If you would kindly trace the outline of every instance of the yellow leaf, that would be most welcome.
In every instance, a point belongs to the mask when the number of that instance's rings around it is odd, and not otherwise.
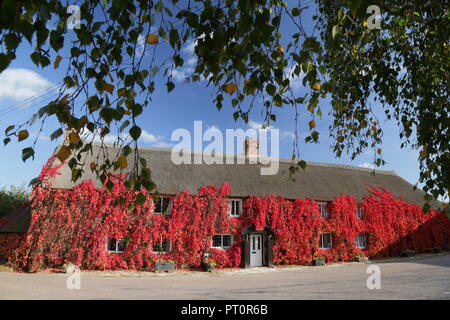
[[[114,89],[115,87],[111,84],[106,83],[103,88],[103,89],[111,94],[113,94]]]
[[[56,69],[58,68],[60,63],[62,59],[62,57],[58,55],[55,59],[54,64],[54,68]]]
[[[368,26],[368,22],[366,21],[364,21],[363,24],[364,27],[367,27]]]
[[[275,47],[277,48],[276,49],[283,54],[284,54],[284,48],[280,45]]]
[[[65,145],[61,146],[61,147],[56,155],[57,158],[62,162],[64,162],[71,154],[71,150]]]
[[[77,128],[80,129],[84,127],[88,122],[88,119],[85,115],[83,116],[78,120],[77,124]]]
[[[95,162],[91,162],[90,165],[91,172],[92,170],[93,172],[96,168],[96,163]]]
[[[321,86],[320,83],[316,82],[313,86],[312,88],[314,89],[312,90],[319,91],[321,90]]]
[[[235,83],[231,82],[227,85],[226,90],[226,92],[231,95],[237,90],[237,87]]]
[[[18,141],[22,141],[28,138],[29,134],[27,130],[22,130],[18,132]]]
[[[337,139],[338,142],[342,143],[344,141],[344,137],[342,136],[338,136]]]
[[[426,158],[428,156],[428,152],[426,150],[422,150],[421,152],[420,150],[420,157],[422,158]]]
[[[254,89],[251,85],[251,81],[249,80],[245,80],[244,83],[244,87],[246,90],[248,94],[253,95],[254,95],[255,91],[255,87]]]
[[[381,154],[382,153],[382,149],[380,148],[377,149],[377,154]]]
[[[309,121],[309,126],[311,131],[314,127],[315,128],[316,125],[314,120],[310,120],[312,121]]]
[[[126,91],[125,88],[121,88],[117,90],[117,95],[120,97],[124,97],[126,95]]]
[[[125,156],[124,155],[120,155],[122,156],[119,156],[118,161],[118,163],[121,169],[123,169],[127,167],[127,161]]]
[[[66,94],[60,101],[60,103],[67,104],[68,102],[68,100],[69,94]]]
[[[70,132],[69,135],[69,141],[71,144],[75,144],[79,142],[80,140],[80,139],[77,133],[75,132]]]
[[[147,37],[146,42],[148,44],[158,44],[158,36],[157,36],[153,34],[149,34]]]

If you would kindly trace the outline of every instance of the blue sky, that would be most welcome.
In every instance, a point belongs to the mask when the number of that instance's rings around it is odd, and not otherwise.
[[[251,123],[246,125],[242,120],[234,121],[232,116],[234,111],[228,104],[219,112],[212,101],[214,92],[212,88],[205,88],[205,82],[190,84],[183,84],[183,76],[190,71],[195,62],[191,46],[185,46],[184,50],[186,65],[174,74],[175,89],[168,95],[165,86],[157,87],[152,97],[152,101],[139,120],[139,124],[145,131],[140,145],[151,146],[170,147],[177,143],[170,140],[173,129],[184,128],[193,131],[194,120],[203,120],[203,128],[214,127],[220,129],[224,133],[225,129],[257,127],[262,121],[261,108],[255,107],[250,115]],[[7,125],[21,123],[29,119],[31,115],[52,98],[55,92],[51,90],[40,100],[29,103],[27,99],[45,91],[61,81],[65,67],[64,60],[56,71],[52,65],[42,70],[29,61],[30,47],[24,42],[17,54],[17,59],[0,76],[0,137],[4,139],[4,131]],[[12,142],[6,146],[0,145],[0,186],[25,184],[38,175],[42,166],[60,141],[50,141],[49,136],[58,126],[54,120],[47,122],[38,141],[35,160],[23,163],[21,159],[21,149],[28,146],[40,128],[37,122],[30,130],[31,137],[23,143]],[[373,159],[373,150],[369,150],[352,162],[346,155],[337,160],[329,147],[328,129],[330,118],[326,115],[331,107],[324,102],[320,106],[325,116],[315,120],[321,134],[321,144],[305,144],[303,140],[308,130],[309,117],[304,117],[299,121],[300,145],[301,158],[308,161],[348,164],[369,167]],[[397,126],[386,121],[383,125],[384,133],[383,155],[387,163],[382,169],[394,170],[402,177],[413,184],[417,182],[419,174],[418,167],[418,152],[401,149]],[[274,126],[280,130],[280,157],[290,158],[293,150],[294,110],[289,106],[276,109],[277,121]],[[303,91],[299,78],[294,88],[299,94]]]

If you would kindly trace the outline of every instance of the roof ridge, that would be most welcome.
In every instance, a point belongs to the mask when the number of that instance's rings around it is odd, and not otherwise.
[[[398,176],[395,170],[384,170],[372,168],[367,168],[354,165],[333,163],[327,163],[311,161],[306,161],[307,165],[319,167],[324,167],[335,168],[359,171],[385,175]],[[146,146],[138,146],[139,149],[144,150],[163,152],[172,152],[173,148],[154,147]],[[243,154],[233,154],[217,152],[218,153],[212,152],[213,156],[231,156],[240,158],[247,157]],[[296,164],[291,159],[283,158],[276,158],[268,156],[260,155],[265,159],[272,159],[277,160],[284,163],[291,163]],[[209,152],[202,151],[179,149],[189,153],[193,155],[198,154],[204,154]],[[103,145],[117,148],[118,147],[110,144],[104,143]],[[102,143],[93,142],[92,144],[100,146]]]

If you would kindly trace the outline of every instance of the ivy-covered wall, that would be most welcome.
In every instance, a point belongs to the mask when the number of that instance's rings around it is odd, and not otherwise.
[[[19,248],[8,253],[9,262],[18,270],[37,270],[60,266],[67,262],[75,263],[85,269],[121,269],[152,270],[155,260],[163,258],[175,260],[177,268],[187,268],[200,267],[207,252],[222,267],[242,267],[242,230],[253,223],[258,231],[268,226],[274,233],[274,264],[310,264],[315,256],[324,256],[328,262],[351,261],[359,254],[375,257],[399,256],[406,249],[422,252],[430,251],[437,247],[450,250],[450,220],[444,213],[433,210],[425,214],[421,207],[396,199],[386,190],[373,188],[362,204],[364,215],[361,220],[356,214],[357,202],[350,194],[337,197],[328,205],[329,217],[322,219],[317,201],[306,199],[287,200],[280,196],[271,195],[266,197],[251,196],[244,200],[243,212],[239,218],[231,217],[228,212],[228,195],[231,191],[229,185],[202,187],[195,196],[183,191],[172,197],[171,215],[154,214],[154,202],[148,201],[142,206],[135,201],[135,192],[128,190],[120,183],[116,183],[112,191],[95,188],[91,181],[86,181],[69,190],[52,189],[45,177],[57,174],[57,170],[53,168],[43,173],[44,187],[34,188],[32,196],[33,201],[32,220],[29,230]],[[211,249],[211,237],[216,234],[233,234],[233,245],[229,250]],[[107,238],[125,238],[127,245],[122,253],[110,253],[107,249]],[[333,248],[322,251],[319,246],[320,233],[332,233]],[[171,243],[171,251],[166,253],[152,252],[153,245],[168,238]],[[355,238],[358,233],[366,233],[367,247],[362,251],[355,246]]]

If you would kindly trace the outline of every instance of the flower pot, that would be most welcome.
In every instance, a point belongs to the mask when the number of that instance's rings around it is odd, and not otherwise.
[[[215,267],[213,266],[205,266],[205,271],[209,272],[213,272],[215,269]]]
[[[155,262],[155,272],[173,272],[175,269],[175,264],[170,262]]]
[[[203,263],[202,265],[202,269],[207,272],[213,272],[215,269],[215,264]]]
[[[313,261],[313,265],[316,266],[321,266],[325,265],[325,259],[321,258],[317,258],[319,259],[314,259]]]
[[[356,261],[360,263],[367,263],[369,262],[369,258],[368,257],[360,256],[358,257],[356,257]]]
[[[403,252],[403,256],[407,257],[411,257],[415,256],[415,251],[411,250],[404,250]]]

